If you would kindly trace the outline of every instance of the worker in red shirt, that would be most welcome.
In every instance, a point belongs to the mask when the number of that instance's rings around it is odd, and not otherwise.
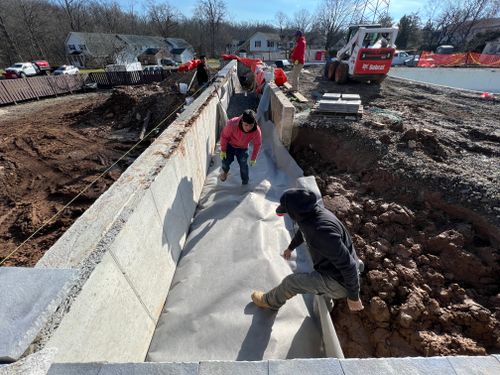
[[[253,144],[253,149],[249,165],[254,166],[262,143],[262,138],[261,131],[256,121],[256,115],[254,111],[249,109],[244,111],[242,115],[228,120],[222,132],[220,140],[221,148],[220,156],[222,161],[222,171],[219,177],[223,183],[227,178],[230,167],[235,157],[240,167],[240,174],[243,185],[247,185],[249,180],[248,157],[248,146],[251,141]]]
[[[293,68],[291,76],[292,91],[298,91],[299,87],[299,79],[300,73],[303,67],[305,62],[305,58],[306,42],[305,38],[300,30],[297,30],[295,34],[296,39],[296,43],[291,53],[291,59],[293,63]]]

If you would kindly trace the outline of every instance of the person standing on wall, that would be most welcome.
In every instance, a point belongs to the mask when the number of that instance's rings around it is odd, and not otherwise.
[[[198,87],[200,88],[208,83],[209,79],[209,72],[205,55],[201,55],[200,58],[201,62],[197,65],[196,70],[197,68],[197,77]]]
[[[294,47],[291,53],[291,59],[293,62],[293,67],[291,79],[292,91],[299,91],[299,79],[300,73],[304,65],[305,61],[306,40],[303,34],[299,29],[295,32],[296,42]]]

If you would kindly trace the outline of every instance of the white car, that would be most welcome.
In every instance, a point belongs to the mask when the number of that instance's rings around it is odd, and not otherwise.
[[[414,56],[409,54],[405,51],[396,50],[394,54],[393,59],[391,65],[392,66],[404,65],[406,60],[408,60]]]
[[[6,69],[4,74],[6,78],[24,78],[28,76],[33,76],[37,75],[37,71],[36,68],[34,64],[29,62],[25,62],[23,63],[16,63]]]
[[[54,75],[74,75],[79,73],[80,72],[78,68],[72,65],[62,65],[53,72]]]

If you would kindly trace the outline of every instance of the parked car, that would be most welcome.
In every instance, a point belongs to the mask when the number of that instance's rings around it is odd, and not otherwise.
[[[283,59],[281,60],[277,60],[274,62],[276,67],[279,68],[283,69],[292,68],[292,64],[287,59]]]
[[[179,66],[179,63],[169,58],[165,58],[167,59],[161,59],[161,61],[160,61],[162,66],[166,66],[170,67],[170,66],[174,67]]]
[[[455,47],[452,45],[441,45],[436,48],[436,54],[451,54],[455,52]]]
[[[76,67],[72,65],[63,65],[59,67],[52,73],[55,75],[72,75],[79,74],[80,70]]]
[[[409,58],[404,61],[404,65],[410,67],[414,67],[418,66],[419,59],[419,55],[413,55],[413,56]]]
[[[39,60],[32,62],[22,62],[16,63],[6,69],[4,74],[5,78],[12,79],[19,78],[23,78],[31,76],[42,75],[46,75],[50,70],[50,66],[48,62],[44,60]]]
[[[160,74],[163,70],[163,67],[160,65],[147,65],[143,67],[143,72],[148,73],[159,72]]]
[[[125,72],[136,71],[140,71],[142,70],[142,66],[140,62],[132,62],[134,63],[120,64],[110,64],[105,67],[105,71],[108,72]]]
[[[408,54],[406,51],[396,50],[393,56],[392,63],[391,61],[391,66],[393,66],[404,65],[406,60],[414,56]]]

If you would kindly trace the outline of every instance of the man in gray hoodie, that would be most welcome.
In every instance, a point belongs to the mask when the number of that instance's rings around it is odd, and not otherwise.
[[[284,258],[288,260],[295,248],[305,241],[308,246],[314,266],[314,271],[307,273],[294,273],[289,275],[276,287],[266,293],[259,291],[254,291],[251,296],[254,303],[261,308],[277,310],[289,299],[298,294],[308,293],[322,295],[334,299],[347,298],[348,307],[352,311],[359,311],[364,308],[359,296],[360,285],[359,280],[359,273],[363,267],[363,263],[359,261],[353,246],[351,237],[346,228],[332,212],[318,204],[316,195],[310,190],[301,188],[287,189],[280,199],[280,204],[276,210],[277,215],[288,214],[298,225],[299,229],[283,254]]]

